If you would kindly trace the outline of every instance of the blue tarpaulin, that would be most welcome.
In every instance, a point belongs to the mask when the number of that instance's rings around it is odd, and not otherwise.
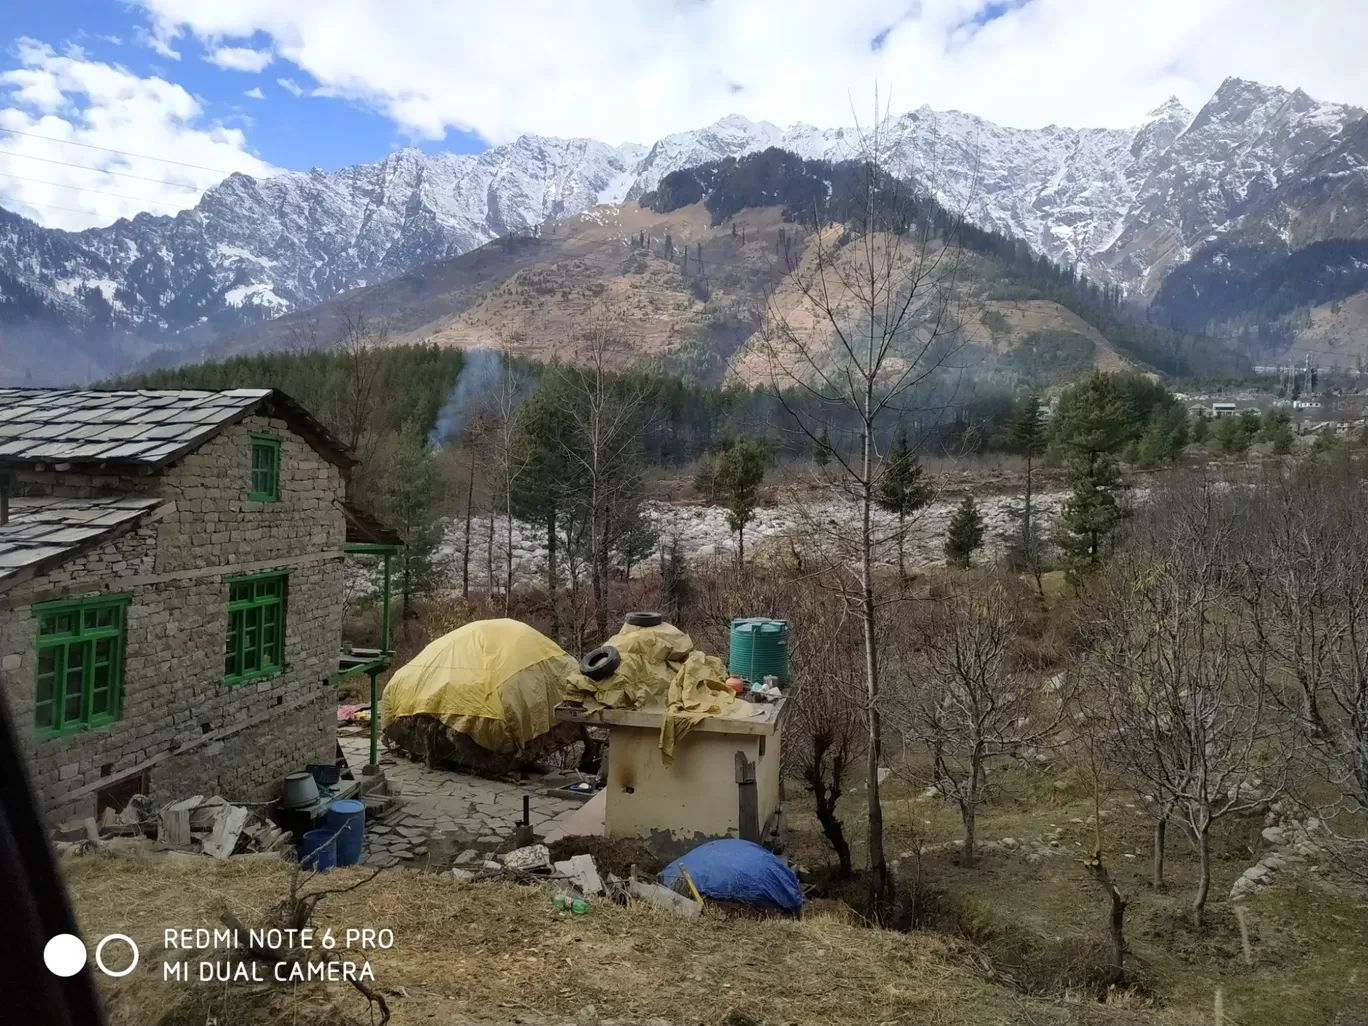
[[[666,886],[672,886],[680,874],[680,866],[684,866],[701,894],[709,898],[739,902],[759,908],[795,913],[801,910],[803,899],[796,875],[787,865],[768,850],[753,842],[737,839],[723,839],[704,843],[668,865],[661,878]]]

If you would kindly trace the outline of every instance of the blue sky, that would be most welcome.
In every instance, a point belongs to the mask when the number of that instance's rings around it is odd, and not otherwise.
[[[78,229],[147,211],[170,214],[194,205],[202,191],[233,170],[259,175],[376,161],[401,146],[470,154],[532,134],[644,144],[736,114],[781,125],[848,126],[875,98],[895,115],[921,106],[963,111],[1012,127],[1130,127],[1173,94],[1195,111],[1230,74],[1309,93],[1316,98],[1368,106],[1368,5],[1361,0],[1147,0],[1143,13],[1121,0],[426,0],[0,0],[0,205],[51,226]]]
[[[318,83],[299,67],[274,65],[258,75],[223,69],[204,59],[209,50],[194,37],[177,40],[178,61],[166,57],[137,42],[140,31],[146,32],[147,19],[141,11],[107,0],[8,0],[0,5],[0,42],[12,53],[14,41],[24,36],[44,42],[61,51],[70,43],[81,47],[93,60],[122,65],[141,77],[157,76],[178,83],[202,101],[207,117],[244,128],[253,151],[270,164],[288,169],[335,168],[377,160],[398,147],[414,145],[432,151],[467,153],[483,151],[487,144],[475,134],[452,129],[442,139],[424,139],[405,132],[381,114],[343,99],[309,95]],[[305,92],[296,97],[276,79],[288,78]],[[233,45],[261,45],[267,41],[258,33]],[[249,89],[258,88],[265,97],[262,101],[245,95]]]

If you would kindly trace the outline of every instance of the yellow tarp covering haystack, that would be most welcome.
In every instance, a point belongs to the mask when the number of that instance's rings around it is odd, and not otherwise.
[[[659,745],[665,765],[671,764],[677,742],[707,716],[744,717],[756,714],[755,706],[740,700],[725,684],[729,674],[720,659],[695,648],[691,637],[671,624],[663,623],[648,627],[626,625],[604,644],[617,649],[622,659],[615,673],[597,682],[577,673],[567,683],[566,699],[581,702],[588,712],[606,708],[663,711]]]
[[[387,733],[397,721],[428,716],[456,733],[464,735],[489,752],[511,755],[551,732],[555,723],[554,710],[562,698],[565,682],[578,671],[578,663],[550,639],[524,623],[509,618],[472,622],[435,640],[393,675],[385,690],[382,703],[382,722]]]

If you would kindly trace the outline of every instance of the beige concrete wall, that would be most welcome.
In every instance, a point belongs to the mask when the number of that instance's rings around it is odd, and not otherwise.
[[[761,827],[779,805],[778,736],[691,731],[677,744],[673,766],[663,766],[658,746],[659,730],[614,726],[609,728],[610,745],[606,819],[607,836],[646,838],[661,852],[680,852],[706,840],[739,835],[739,805],[734,753],[741,751],[756,764],[758,814]],[[765,743],[765,755],[758,754],[762,736]]]
[[[53,822],[93,812],[100,788],[147,771],[153,796],[168,800],[196,793],[218,793],[238,801],[272,796],[279,777],[310,762],[331,762],[335,752],[335,695],[325,678],[336,669],[343,606],[342,553],[346,524],[338,505],[344,494],[343,475],[279,420],[250,418],[229,428],[160,476],[121,479],[50,473],[23,475],[29,492],[75,496],[133,492],[156,495],[174,504],[168,513],[0,595],[0,692],[10,704],[37,788]],[[36,653],[32,603],[107,593],[128,593],[122,710],[117,722],[65,737],[38,740],[32,731]],[[225,575],[288,568],[285,669],[278,675],[231,686],[222,684],[228,593]],[[281,436],[280,502],[247,501],[251,432]]]

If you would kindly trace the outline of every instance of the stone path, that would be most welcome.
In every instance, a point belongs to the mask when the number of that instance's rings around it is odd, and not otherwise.
[[[521,821],[524,795],[530,798],[530,820],[536,835],[559,834],[564,821],[583,806],[580,802],[546,796],[539,787],[491,780],[447,770],[430,770],[420,763],[381,752],[381,767],[399,800],[399,807],[374,824],[368,824],[363,862],[386,866],[417,861],[422,864],[452,861],[453,851],[491,853],[509,841],[516,825]],[[369,756],[368,739],[343,737],[338,740],[351,768],[358,777]]]

